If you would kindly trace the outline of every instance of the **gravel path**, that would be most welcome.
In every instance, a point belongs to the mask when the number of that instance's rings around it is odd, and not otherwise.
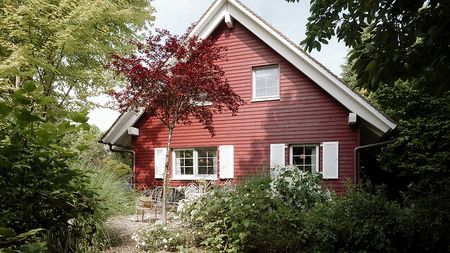
[[[109,219],[106,223],[107,230],[111,238],[111,247],[102,253],[141,253],[145,252],[136,248],[136,242],[131,239],[132,234],[140,230],[150,227],[154,224],[153,220],[148,221],[148,219],[143,222],[141,221],[136,221],[136,215],[132,215],[128,216],[120,216]]]

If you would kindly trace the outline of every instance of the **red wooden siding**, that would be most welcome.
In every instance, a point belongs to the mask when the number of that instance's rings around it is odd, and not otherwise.
[[[234,28],[229,29],[223,24],[211,35],[217,38],[217,42],[228,47],[227,55],[229,60],[220,62],[232,87],[246,102],[240,109],[237,116],[233,117],[227,112],[216,116],[214,123],[216,134],[214,138],[198,123],[188,126],[178,126],[174,131],[172,147],[177,148],[202,147],[225,145],[234,145],[234,152],[235,180],[240,181],[251,175],[261,173],[262,169],[269,167],[269,144],[283,143],[288,144],[318,144],[328,141],[339,141],[339,180],[325,180],[332,188],[339,192],[343,192],[344,182],[353,178],[353,150],[358,144],[358,130],[347,125],[348,110],[249,31],[236,21]],[[166,147],[167,131],[162,128],[158,120],[153,120],[144,116],[135,124],[140,130],[140,136],[135,138],[132,145],[136,153],[136,180],[138,184],[152,185],[161,184],[161,180],[154,180],[154,147]],[[252,94],[252,67],[279,63],[280,69],[280,100],[259,102],[251,102]],[[286,149],[286,163],[289,164],[289,149]],[[171,181],[175,185],[181,184],[185,181]],[[320,167],[322,164],[322,153],[320,148]]]

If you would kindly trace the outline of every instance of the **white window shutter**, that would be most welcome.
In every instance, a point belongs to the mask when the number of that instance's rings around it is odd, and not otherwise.
[[[164,175],[165,163],[166,159],[167,149],[165,148],[155,148],[155,157],[154,161],[155,165],[154,170],[155,174],[155,178],[160,179],[162,179]]]
[[[271,168],[279,166],[285,166],[285,144],[270,144],[270,166]]]
[[[220,171],[219,176],[222,179],[230,179],[234,178],[234,146],[232,145],[226,145],[222,146],[219,146],[219,167]]]
[[[326,179],[338,179],[338,171],[339,157],[339,153],[338,149],[339,143],[337,142],[324,142],[323,145],[323,178]]]

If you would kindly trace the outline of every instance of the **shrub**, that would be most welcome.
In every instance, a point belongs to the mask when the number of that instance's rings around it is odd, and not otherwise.
[[[172,252],[177,251],[181,251],[186,248],[193,247],[197,244],[197,233],[188,227],[173,226],[159,225],[154,225],[152,228],[135,233],[132,237],[133,240],[136,241],[138,248],[145,251],[150,253],[164,251],[168,251]]]
[[[331,200],[330,192],[327,190],[323,190],[320,184],[321,182],[321,175],[317,173],[312,173],[303,171],[294,166],[288,166],[284,167],[279,167],[272,169],[271,174],[272,180],[270,184],[272,194],[280,199],[287,204],[291,205],[302,210],[309,209],[317,203],[321,203],[325,201]]]
[[[79,161],[70,165],[85,174],[89,180],[86,188],[94,193],[97,200],[96,207],[90,215],[81,216],[75,219],[70,220],[68,229],[65,228],[54,231],[47,236],[49,248],[50,252],[81,252],[85,253],[89,252],[96,253],[110,244],[108,232],[104,225],[105,220],[112,216],[132,213],[135,209],[135,201],[137,194],[127,185],[127,178],[118,176],[115,172],[108,169],[104,169],[100,161],[93,163],[89,161]]]
[[[361,188],[350,188],[347,192],[347,196],[337,199],[332,203],[317,206],[308,213],[305,224],[309,226],[311,234],[309,248],[313,251],[326,251],[331,252],[335,251],[354,252],[394,252],[403,251],[407,246],[408,239],[411,235],[411,213],[409,209],[401,207],[397,202],[388,200],[380,189],[374,193],[366,191]]]
[[[322,190],[319,184],[320,176],[297,171],[293,168],[276,169],[271,178],[265,177],[252,179],[232,190],[218,188],[191,201],[182,209],[182,218],[191,228],[195,228],[199,233],[200,245],[205,247],[210,252],[418,252],[448,252],[450,235],[448,228],[450,212],[442,212],[449,209],[448,195],[430,197],[426,199],[407,199],[402,202],[389,199],[384,189],[368,186],[349,187],[346,196],[331,199],[329,191]]]
[[[202,196],[183,210],[182,216],[184,221],[197,229],[200,233],[201,245],[205,246],[210,252],[295,252],[303,250],[309,233],[304,228],[304,213],[318,203],[326,202],[330,199],[328,191],[322,191],[319,183],[319,176],[300,172],[296,169],[290,167],[285,169],[285,174],[282,168],[273,175],[273,181],[268,177],[255,178],[238,187],[235,191],[225,190],[218,188]]]
[[[9,228],[0,227],[0,252],[11,253],[33,253],[46,252],[47,248],[46,246],[46,242],[41,240],[39,237],[39,233],[41,233],[44,229],[34,229],[20,234],[16,234],[15,231]]]

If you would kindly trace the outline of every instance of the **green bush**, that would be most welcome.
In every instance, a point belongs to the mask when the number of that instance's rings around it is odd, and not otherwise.
[[[353,252],[396,252],[403,251],[412,233],[410,223],[412,219],[410,211],[406,208],[402,208],[397,202],[388,200],[380,190],[374,193],[367,192],[361,189],[348,189],[347,196],[335,199],[332,203],[315,207],[307,216],[306,223],[310,229],[311,235],[309,249],[316,251],[321,251],[332,252],[336,251]]]
[[[0,252],[5,253],[35,253],[46,252],[47,249],[45,241],[42,241],[42,238],[39,238],[39,234],[43,232],[43,229],[34,229],[20,234],[16,234],[15,231],[9,228],[0,227]]]
[[[199,246],[205,247],[208,252],[418,252],[448,252],[449,246],[448,213],[438,213],[449,209],[448,195],[419,202],[407,200],[402,203],[388,198],[383,190],[368,186],[349,188],[345,196],[331,198],[328,192],[321,189],[318,175],[310,175],[295,171],[294,168],[287,168],[272,174],[272,179],[267,177],[251,179],[234,190],[215,189],[184,206],[181,217],[187,225],[199,232]]]
[[[277,197],[287,204],[303,210],[309,209],[318,203],[321,203],[331,199],[330,192],[322,189],[321,184],[322,175],[316,173],[312,173],[303,171],[294,166],[287,166],[283,167],[272,168],[271,175],[272,180],[270,184],[273,195]]]
[[[93,191],[88,188],[88,179],[82,171],[71,168],[69,162],[75,155],[70,144],[66,142],[64,138],[67,134],[77,132],[87,127],[86,111],[70,113],[65,116],[73,120],[61,119],[57,120],[44,109],[58,102],[49,97],[41,97],[35,92],[37,88],[33,82],[25,81],[22,88],[0,94],[0,188],[2,193],[0,226],[10,228],[20,234],[36,228],[43,228],[48,235],[57,233],[62,230],[67,232],[73,228],[67,221],[80,219],[92,215],[96,210],[98,201]]]
[[[20,234],[36,228],[46,229],[43,235],[47,241],[47,247],[50,252],[97,252],[106,241],[100,236],[104,220],[109,216],[123,210],[129,210],[131,195],[124,185],[126,181],[112,174],[114,172],[99,169],[100,163],[94,169],[97,173],[88,173],[85,164],[81,163],[77,165],[72,161],[83,161],[83,156],[76,152],[75,138],[88,129],[86,111],[68,113],[63,111],[49,113],[45,108],[56,106],[57,101],[50,97],[41,97],[36,91],[36,85],[30,81],[25,81],[22,88],[0,93],[0,189],[2,193],[1,206],[0,227],[7,227]],[[71,140],[68,136],[75,136]],[[22,245],[13,245],[18,248]]]
[[[413,204],[409,205],[401,204],[397,201],[388,199],[384,190],[376,189],[367,190],[372,187],[364,187],[348,188],[347,195],[330,202],[315,206],[305,217],[305,230],[310,232],[308,251],[333,252],[341,251],[346,252],[446,252],[450,249],[449,240],[448,220],[442,220],[443,214],[438,214],[442,209],[439,205],[448,205],[448,203],[435,203],[428,202],[431,206],[420,206]]]
[[[135,209],[136,192],[128,186],[127,179],[119,176],[112,171],[104,168],[101,164],[101,161],[93,164],[88,161],[79,161],[72,164],[72,168],[82,171],[88,178],[89,182],[85,187],[94,193],[98,201],[95,210],[89,216],[85,216],[70,220],[71,226],[67,229],[62,229],[54,232],[48,236],[49,248],[51,252],[89,252],[96,253],[110,244],[108,231],[103,224],[107,218],[114,216],[132,213]]]
[[[154,253],[164,251],[175,252],[175,251],[179,252],[192,247],[196,246],[197,242],[197,233],[188,227],[172,226],[158,225],[154,225],[152,228],[135,233],[132,237],[133,240],[136,241],[138,248],[145,251],[150,253]]]
[[[289,167],[285,168],[286,173],[280,171],[273,175],[273,181],[268,177],[257,178],[247,181],[244,185],[238,186],[235,191],[224,190],[219,188],[204,195],[186,207],[182,213],[182,219],[200,232],[201,245],[205,246],[210,252],[297,252],[303,250],[309,233],[304,230],[305,214],[308,210],[317,204],[330,200],[329,193],[323,191],[318,183],[318,176],[305,174]]]

